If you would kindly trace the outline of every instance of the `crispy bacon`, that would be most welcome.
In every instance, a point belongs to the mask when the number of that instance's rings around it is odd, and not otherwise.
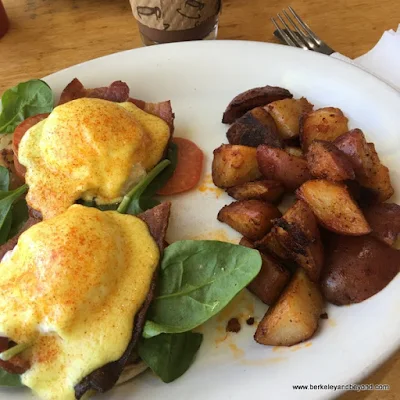
[[[86,97],[103,99],[115,102],[122,102],[129,101],[136,105],[136,106],[149,113],[159,117],[167,122],[172,132],[173,130],[174,115],[172,109],[170,101],[165,101],[158,103],[150,103],[137,99],[129,97],[129,86],[124,82],[120,81],[116,81],[107,87],[101,87],[89,89],[85,88],[81,82],[75,77],[64,89],[60,97],[59,105],[75,99]]]
[[[90,89],[86,89],[80,81],[75,77],[65,88],[62,93],[60,97],[59,105],[76,99],[85,97],[96,98],[117,102],[124,102],[128,100],[129,96],[129,88],[126,83],[121,81],[117,81],[113,82],[110,86],[106,87],[101,87]]]

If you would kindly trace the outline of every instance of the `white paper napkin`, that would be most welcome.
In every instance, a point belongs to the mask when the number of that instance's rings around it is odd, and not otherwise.
[[[393,30],[385,31],[381,38],[374,48],[365,54],[353,60],[338,53],[333,53],[332,57],[337,58],[357,66],[371,73],[400,91],[400,23],[396,32]]]

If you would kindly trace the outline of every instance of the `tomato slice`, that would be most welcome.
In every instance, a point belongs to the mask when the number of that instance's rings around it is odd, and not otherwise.
[[[190,140],[183,138],[176,137],[171,140],[178,146],[177,163],[176,168],[173,174],[164,187],[159,190],[156,194],[163,195],[170,195],[184,192],[189,190],[196,186],[200,180],[203,163],[203,153],[199,147]]]
[[[23,179],[25,175],[26,170],[24,166],[19,163],[18,158],[18,154],[19,144],[26,131],[30,128],[49,116],[49,113],[40,114],[33,116],[29,117],[20,123],[16,128],[13,135],[13,139],[12,146],[14,154],[14,164],[16,173],[19,177]]]

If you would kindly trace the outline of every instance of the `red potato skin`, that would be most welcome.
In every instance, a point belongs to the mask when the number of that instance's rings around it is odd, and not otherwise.
[[[282,216],[278,208],[271,204],[257,200],[244,200],[240,201],[237,201],[223,207],[218,213],[217,218],[219,221],[225,223],[249,239],[254,241],[263,237],[272,228],[273,220]]]
[[[391,246],[394,244],[400,232],[400,206],[393,203],[383,203],[364,208],[363,211],[365,217],[371,227],[372,231],[371,235]]]
[[[333,181],[343,181],[355,179],[355,174],[351,162],[344,153],[339,150],[335,145],[328,141],[318,140],[314,140],[310,145],[307,152],[307,160],[310,173],[315,177],[321,179],[327,179]]]
[[[311,281],[318,282],[324,262],[324,251],[317,222],[316,218],[306,203],[299,200],[284,214],[282,218],[275,220],[275,224],[273,230],[282,247],[284,247],[292,259],[301,267],[305,270]]]
[[[308,180],[313,179],[308,169],[307,161],[305,159],[289,154],[283,150],[270,147],[271,146],[262,145],[257,148],[257,159],[260,171],[266,179],[270,179],[278,181],[282,183],[288,191],[294,191]]]
[[[283,141],[279,135],[275,122],[269,113],[263,107],[257,107],[242,116],[231,125],[227,133],[227,137],[230,144],[250,146],[251,147],[256,147],[261,144],[266,144],[274,147],[283,148]]]
[[[400,251],[393,249],[370,235],[358,237],[338,236],[332,240],[330,246],[321,282],[321,287],[324,297],[330,302],[337,305],[344,305],[362,302],[376,294],[388,285],[392,279],[396,276],[399,270],[400,262]]]
[[[262,266],[260,272],[253,281],[248,284],[247,289],[260,299],[263,302],[268,305],[272,305],[278,298],[290,279],[290,274],[281,264],[279,260],[268,254],[261,254],[262,260]],[[240,245],[255,249],[254,243],[253,243],[243,236],[239,243]]]
[[[256,107],[264,106],[274,101],[293,97],[293,95],[287,90],[283,88],[270,86],[268,86],[254,88],[241,93],[233,98],[231,102],[228,105],[223,115],[222,122],[226,124],[230,124],[250,110]]]

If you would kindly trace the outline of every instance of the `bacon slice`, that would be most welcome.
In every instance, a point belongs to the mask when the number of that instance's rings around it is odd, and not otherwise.
[[[128,100],[129,96],[129,88],[127,84],[121,81],[117,81],[113,82],[110,86],[106,87],[102,87],[90,89],[86,89],[80,81],[75,77],[65,88],[62,93],[60,97],[59,105],[80,98],[88,97],[91,98],[98,98],[115,102],[124,102]]]
[[[137,99],[129,97],[129,86],[124,82],[120,81],[116,81],[107,87],[101,87],[89,89],[85,88],[81,82],[75,77],[64,89],[60,97],[59,105],[75,99],[86,97],[103,99],[115,102],[122,102],[129,101],[146,112],[159,117],[167,122],[172,132],[174,127],[174,116],[170,101],[165,101],[157,103],[150,103]]]
[[[136,99],[132,98],[128,98],[128,101],[131,102],[144,111],[150,114],[157,116],[162,119],[168,124],[170,128],[172,133],[174,129],[174,120],[175,116],[172,110],[171,101],[165,101],[157,103],[148,103],[141,100]]]

